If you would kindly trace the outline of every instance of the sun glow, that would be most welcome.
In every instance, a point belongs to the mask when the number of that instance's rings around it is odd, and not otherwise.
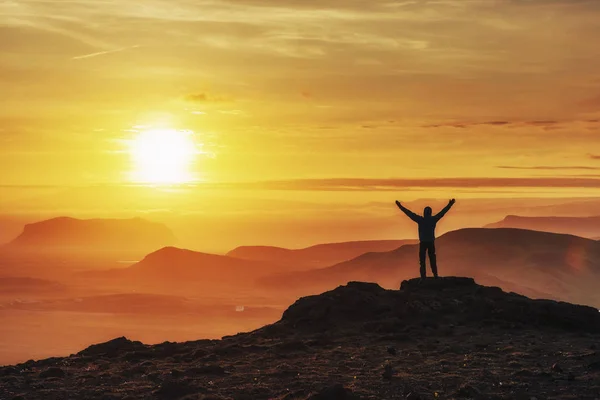
[[[170,129],[152,129],[139,132],[137,136],[130,142],[130,152],[134,166],[131,176],[131,180],[138,183],[159,184],[177,184],[188,183],[196,180],[192,168],[192,164],[199,153],[198,148],[194,140],[193,132]]]

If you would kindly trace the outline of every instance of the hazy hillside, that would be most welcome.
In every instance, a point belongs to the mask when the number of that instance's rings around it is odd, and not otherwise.
[[[277,265],[259,261],[245,260],[227,256],[210,254],[172,247],[167,247],[151,253],[139,262],[127,268],[93,272],[83,275],[90,279],[94,279],[97,284],[111,284],[116,288],[141,289],[148,289],[156,293],[177,293],[183,291],[190,292],[203,297],[220,294],[222,290],[240,293],[253,288],[254,283],[257,278],[287,270]]]
[[[440,275],[471,275],[483,283],[497,285],[512,291],[518,291],[532,297],[548,297],[566,300],[577,303],[600,306],[600,295],[597,290],[597,283],[600,278],[600,242],[569,235],[514,229],[491,229],[474,228],[455,231],[445,234],[436,241]],[[391,252],[370,253],[330,267],[317,270],[279,275],[262,280],[266,287],[276,289],[290,282],[295,284],[286,286],[286,290],[315,293],[325,288],[355,280],[378,282],[385,287],[396,288],[402,279],[419,276],[418,245],[407,245]],[[428,275],[432,275],[428,266]]]
[[[42,219],[32,216],[24,215],[24,216],[5,214],[0,214],[0,245],[3,245],[9,242],[19,235],[23,231],[23,227],[27,224]]]
[[[537,217],[509,215],[501,221],[486,225],[487,228],[516,228],[550,232],[559,233],[571,234],[583,237],[594,238],[600,236],[600,216],[584,217],[563,217],[559,216]]]
[[[351,259],[368,252],[377,252],[390,251],[398,248],[406,244],[412,244],[416,242],[415,240],[374,240],[370,241],[359,241],[321,244],[299,249],[291,249],[268,246],[241,246],[226,254],[230,256],[244,259],[273,262],[282,265],[290,264],[308,267],[323,267]]]
[[[66,253],[91,252],[95,253],[116,252],[138,253],[143,251],[148,252],[175,243],[175,238],[173,234],[165,225],[138,218],[126,219],[93,219],[85,220],[66,217],[60,217],[26,225],[22,233],[6,246],[6,250],[22,250],[53,253]]]
[[[50,296],[63,294],[67,290],[66,286],[60,283],[52,281],[40,279],[24,277],[8,277],[0,277],[0,296],[4,297],[16,295],[21,296],[25,295],[44,296]]]

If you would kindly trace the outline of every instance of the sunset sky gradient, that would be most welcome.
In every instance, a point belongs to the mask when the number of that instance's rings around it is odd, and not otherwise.
[[[127,145],[144,129],[192,130],[198,153],[192,166],[196,193],[218,190],[253,192],[291,191],[287,199],[323,201],[320,192],[345,192],[374,192],[373,201],[384,201],[381,191],[404,192],[404,199],[458,195],[470,197],[511,196],[594,196],[600,194],[600,2],[581,0],[439,0],[435,1],[343,0],[119,0],[11,0],[0,2],[0,61],[2,104],[0,108],[0,182],[7,209],[20,199],[36,200],[31,190],[99,186],[119,197],[119,187],[131,185],[132,157]],[[369,201],[366,194],[355,201]],[[383,193],[393,200],[397,194]]]
[[[163,1],[47,1],[21,0],[0,3],[2,50],[2,171],[2,184],[58,184],[123,183],[123,173],[129,161],[123,147],[134,125],[165,125],[193,130],[209,154],[197,163],[200,175],[209,182],[254,181],[305,178],[539,177],[572,175],[596,177],[600,168],[598,135],[600,126],[600,3],[572,0],[520,1],[351,1],[261,0]]]

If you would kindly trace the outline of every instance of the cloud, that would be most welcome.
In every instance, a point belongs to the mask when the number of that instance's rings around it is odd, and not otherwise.
[[[598,95],[586,99],[579,103],[583,106],[589,109],[598,110],[600,110],[600,95]]]
[[[314,179],[284,180],[232,184],[233,187],[251,189],[290,190],[307,191],[391,191],[439,188],[449,189],[504,188],[587,188],[600,189],[600,179],[588,178],[550,178],[540,177],[538,178],[442,178],[420,179],[378,179],[346,178]]]
[[[103,51],[87,54],[79,56],[73,57],[72,60],[77,60],[91,58],[104,55],[112,54],[140,47],[138,45],[134,45],[134,46],[123,47],[118,49]]]
[[[600,155],[598,154],[588,154],[588,157],[591,159],[596,160],[600,160]]]
[[[189,94],[185,96],[185,100],[192,103],[216,103],[231,102],[232,100],[226,97],[222,96],[217,96],[210,94],[206,92],[199,92],[201,93]]]
[[[495,168],[504,169],[527,170],[600,170],[600,167],[590,166],[498,166]],[[600,159],[600,156],[597,157]]]
[[[453,127],[456,128],[465,128],[475,126],[543,126],[547,127],[550,126],[554,126],[561,123],[561,121],[555,120],[542,120],[520,121],[496,120],[492,120],[490,121],[486,121],[478,122],[474,121],[456,122],[441,123],[424,125],[423,127],[428,128]]]

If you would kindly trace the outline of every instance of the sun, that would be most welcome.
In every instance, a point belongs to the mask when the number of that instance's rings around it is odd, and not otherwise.
[[[133,169],[131,176],[131,180],[137,183],[156,184],[181,184],[191,182],[195,180],[192,170],[192,165],[199,152],[195,142],[193,132],[173,129],[153,129],[142,131],[131,141],[129,151],[132,159]]]

